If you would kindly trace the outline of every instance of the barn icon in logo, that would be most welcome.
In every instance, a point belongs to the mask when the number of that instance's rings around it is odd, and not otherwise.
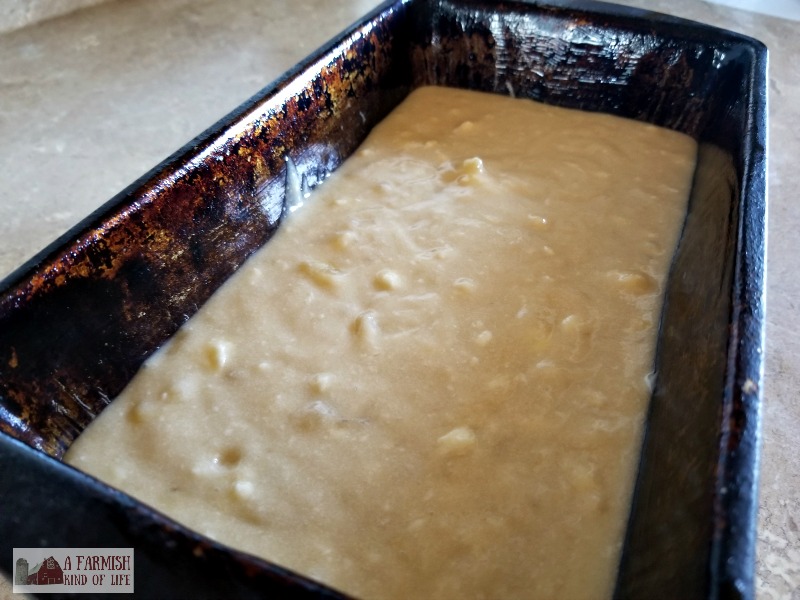
[[[39,585],[60,584],[64,584],[64,573],[58,561],[52,556],[51,556],[36,564],[33,568],[29,568],[29,562],[24,558],[20,558],[16,560],[14,583],[17,585]]]

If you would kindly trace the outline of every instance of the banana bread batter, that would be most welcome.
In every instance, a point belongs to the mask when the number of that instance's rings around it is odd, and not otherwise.
[[[159,351],[68,452],[66,461],[126,491],[210,537],[275,562],[364,599],[597,598],[612,592],[635,475],[666,277],[683,222],[696,154],[696,143],[684,135],[631,120],[547,106],[527,100],[442,88],[421,88],[374,130],[364,145],[285,222],[278,233]]]

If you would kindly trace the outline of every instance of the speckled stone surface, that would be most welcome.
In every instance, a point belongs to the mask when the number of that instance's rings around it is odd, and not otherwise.
[[[84,8],[104,2],[109,0],[4,0],[0,5],[0,33],[7,32],[31,25]]]
[[[378,3],[373,0],[304,0],[290,3],[255,0],[116,0],[0,35],[0,171],[0,277],[7,274],[103,202]],[[800,600],[800,403],[795,401],[800,383],[800,339],[796,317],[800,295],[800,236],[800,206],[793,198],[800,185],[800,173],[792,164],[800,149],[800,63],[794,59],[800,52],[800,23],[691,0],[625,0],[621,2],[712,24],[756,37],[770,48],[770,99],[768,319],[757,575],[757,598]],[[0,579],[0,598],[11,596],[9,583]]]

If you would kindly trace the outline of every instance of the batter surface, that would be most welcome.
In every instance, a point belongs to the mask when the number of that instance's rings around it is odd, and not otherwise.
[[[629,120],[550,107],[529,101],[451,89],[420,88],[375,129],[363,146],[293,214],[276,234],[141,371],[68,452],[66,461],[124,490],[212,538],[263,557],[364,599],[595,598],[611,594],[627,517],[646,406],[665,279],[684,218],[696,153],[695,141],[680,134]]]

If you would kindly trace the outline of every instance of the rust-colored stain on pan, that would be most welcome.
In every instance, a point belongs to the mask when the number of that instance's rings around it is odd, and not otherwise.
[[[365,121],[376,122],[392,107],[363,100],[378,95],[382,75],[391,68],[392,41],[386,32],[391,14],[339,43],[324,58],[324,64],[307,80],[287,88],[275,88],[239,111],[239,117],[202,136],[68,234],[65,243],[14,276],[0,299],[0,429],[58,458],[69,444],[122,388],[147,356],[181,325],[233,271],[274,233],[281,217],[287,156],[302,167],[311,186],[319,182],[351,152],[363,134]]]

